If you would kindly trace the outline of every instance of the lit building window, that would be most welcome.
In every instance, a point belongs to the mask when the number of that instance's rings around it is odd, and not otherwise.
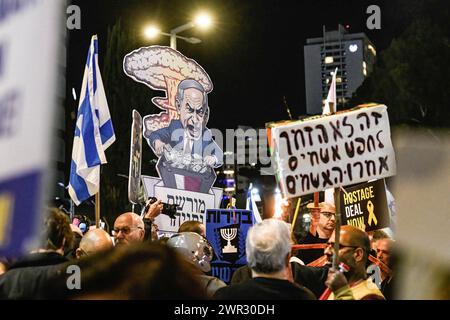
[[[367,76],[367,65],[365,61],[363,61],[362,64],[363,68],[363,72],[364,76]]]
[[[342,83],[342,78],[341,77],[337,77],[336,79],[336,83]]]
[[[325,64],[330,64],[334,62],[334,58],[332,56],[328,56],[326,57],[325,58]]]

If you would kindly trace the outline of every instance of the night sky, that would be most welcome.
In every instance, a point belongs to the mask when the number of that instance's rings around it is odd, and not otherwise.
[[[203,42],[195,45],[178,40],[178,50],[188,57],[197,61],[209,73],[214,85],[214,91],[208,95],[211,114],[208,127],[221,129],[234,128],[238,125],[248,125],[254,127],[263,127],[264,123],[289,118],[282,100],[285,96],[294,118],[305,113],[305,96],[303,47],[308,37],[321,37],[323,24],[329,30],[336,30],[338,23],[349,26],[349,32],[365,32],[380,52],[389,45],[390,41],[402,31],[409,21],[413,1],[368,1],[362,0],[342,1],[250,1],[234,0],[224,1],[134,0],[79,0],[72,3],[80,6],[82,15],[81,30],[68,31],[67,80],[68,93],[73,86],[78,92],[81,84],[85,61],[91,35],[98,34],[100,41],[100,65],[102,65],[106,47],[107,29],[120,19],[130,25],[135,32],[140,33],[147,22],[157,22],[164,32],[188,22],[198,9],[205,8],[214,15],[215,25],[209,32],[192,29],[180,34],[184,36],[196,36]],[[370,30],[365,26],[368,15],[365,8],[375,3],[381,7],[381,30]],[[169,38],[162,36],[155,40],[147,40],[142,37],[142,46],[156,44],[169,46]]]

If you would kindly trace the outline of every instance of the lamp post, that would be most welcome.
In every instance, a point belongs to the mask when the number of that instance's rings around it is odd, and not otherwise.
[[[205,14],[199,14],[195,20],[182,25],[170,30],[170,33],[161,32],[157,27],[151,26],[147,27],[144,32],[147,38],[155,38],[158,34],[170,37],[170,48],[177,50],[177,39],[180,39],[192,44],[197,44],[201,42],[201,40],[197,38],[193,37],[185,37],[178,35],[180,33],[189,29],[199,26],[203,28],[206,28],[210,26],[212,22],[210,16]]]

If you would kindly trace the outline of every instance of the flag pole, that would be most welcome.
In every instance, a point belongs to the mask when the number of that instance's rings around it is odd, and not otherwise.
[[[96,228],[99,228],[100,216],[100,186],[99,184],[99,189],[95,196],[95,214]]]
[[[333,251],[332,265],[335,270],[338,270],[339,260],[340,237],[341,220],[340,203],[340,192],[339,188],[334,188],[335,213],[335,235]],[[330,112],[333,113],[337,112],[337,105],[336,101],[330,101],[329,108],[330,106]],[[336,69],[333,77],[335,77],[337,72],[337,67]],[[333,86],[336,83],[332,83]]]

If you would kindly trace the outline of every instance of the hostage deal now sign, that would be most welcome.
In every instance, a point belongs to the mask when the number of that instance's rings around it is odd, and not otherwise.
[[[340,191],[341,203],[341,217],[342,225],[352,225],[364,231],[371,231],[381,229],[390,226],[390,217],[387,202],[384,179],[362,184],[350,188],[346,188],[346,193]]]
[[[367,107],[360,107],[347,112],[285,124],[273,128],[272,132],[275,162],[277,167],[276,171],[279,178],[284,196],[288,198],[296,197],[333,187],[343,186],[391,176],[396,172],[395,156],[391,140],[387,107],[382,105]]]

